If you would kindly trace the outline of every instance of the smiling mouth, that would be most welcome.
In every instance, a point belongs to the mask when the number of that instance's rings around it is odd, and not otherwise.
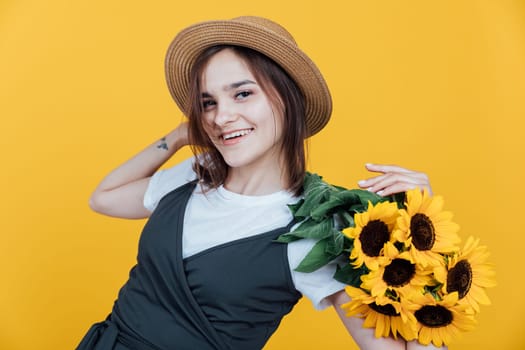
[[[238,130],[232,132],[226,133],[220,136],[225,141],[242,137],[247,135],[251,133],[254,129],[252,128],[248,129]]]

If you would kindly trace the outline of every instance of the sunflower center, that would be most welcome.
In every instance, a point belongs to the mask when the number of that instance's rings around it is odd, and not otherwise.
[[[387,225],[383,221],[379,220],[372,220],[366,224],[363,228],[361,233],[359,237],[362,247],[362,251],[367,255],[373,257],[379,256],[382,248],[386,242],[388,242],[390,235]]]
[[[378,305],[374,302],[371,303],[367,305],[373,310],[379,313],[389,316],[398,316],[399,314],[391,304],[382,305]]]
[[[412,241],[415,247],[419,250],[430,250],[434,244],[435,240],[435,232],[434,227],[431,220],[424,214],[420,213],[416,213],[411,219],[410,225],[410,229],[412,237]]]
[[[434,328],[443,327],[452,323],[453,319],[452,312],[446,308],[440,305],[424,305],[421,309],[417,310],[414,314],[417,320],[422,324],[427,327]]]
[[[415,274],[415,264],[410,263],[410,261],[403,259],[397,259],[392,260],[390,264],[386,266],[383,275],[383,279],[387,285],[394,287],[400,287],[409,283]]]
[[[467,294],[470,289],[472,282],[472,270],[471,266],[467,260],[461,260],[451,269],[449,271],[447,275],[447,292],[450,293],[456,291],[458,292],[458,297],[461,299]]]

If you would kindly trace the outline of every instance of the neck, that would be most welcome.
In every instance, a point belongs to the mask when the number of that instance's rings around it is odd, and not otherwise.
[[[256,196],[259,195],[265,195],[280,191],[289,188],[289,183],[287,173],[282,166],[277,166],[273,167],[266,167],[262,169],[238,168],[230,168],[224,186],[228,190],[239,194]]]

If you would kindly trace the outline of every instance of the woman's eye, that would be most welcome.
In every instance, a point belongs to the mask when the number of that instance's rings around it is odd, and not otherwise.
[[[250,91],[243,91],[239,92],[234,96],[238,99],[243,99],[247,97],[252,94]]]
[[[215,101],[211,100],[203,100],[202,102],[202,106],[204,110],[210,109],[211,107],[215,105]]]

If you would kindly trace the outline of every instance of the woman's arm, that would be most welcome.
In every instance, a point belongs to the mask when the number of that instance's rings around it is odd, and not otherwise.
[[[106,176],[95,189],[90,198],[89,203],[90,207],[95,211],[102,214],[115,217],[134,219],[146,218],[151,214],[143,205],[144,195],[148,185],[150,178],[159,167],[163,164],[179,149],[188,144],[187,127],[187,123],[182,123],[162,139],[152,144],[136,155],[115,169]]]
[[[445,347],[437,348],[431,344],[426,346],[420,344],[416,341],[407,342],[402,339],[384,338],[376,338],[374,334],[374,329],[362,327],[364,320],[358,317],[347,317],[345,311],[340,307],[351,300],[344,290],[331,295],[327,298],[331,303],[348,331],[361,349],[385,350],[396,349],[408,350],[429,349],[448,349]],[[375,177],[357,182],[360,187],[385,196],[409,190],[418,187],[432,192],[428,177],[426,174],[393,165],[367,164],[366,167],[369,171],[382,173]]]
[[[386,337],[377,338],[375,337],[373,328],[364,328],[363,325],[364,319],[357,317],[347,317],[345,312],[341,307],[341,305],[350,301],[350,298],[344,290],[327,297],[327,298],[331,303],[347,330],[361,350],[406,350],[406,342],[402,339],[384,338]]]
[[[350,298],[345,291],[340,291],[326,298],[332,303],[334,308],[347,330],[361,350],[412,350],[435,349],[449,349],[446,347],[435,347],[432,343],[428,345],[423,345],[415,341],[406,342],[401,338],[396,339],[383,337],[379,338],[375,337],[373,328],[364,328],[363,325],[364,320],[361,318],[353,316],[347,317],[344,310],[341,307],[341,305],[350,301]]]

